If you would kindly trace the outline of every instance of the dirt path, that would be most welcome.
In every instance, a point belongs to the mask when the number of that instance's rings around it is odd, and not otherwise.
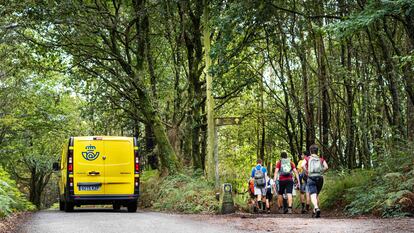
[[[31,213],[27,212],[22,212],[18,213],[15,213],[5,218],[1,218],[0,221],[0,233],[14,232],[14,231],[18,226],[26,221],[26,219],[30,217]]]
[[[171,233],[175,232],[180,233],[198,233],[247,232],[251,233],[268,232],[281,232],[285,233],[296,232],[300,233],[323,232],[376,232],[380,233],[387,232],[399,233],[406,232],[414,232],[414,218],[393,219],[350,218],[327,217],[318,219],[314,219],[307,215],[294,214],[290,215],[277,214],[267,215],[236,214],[232,215],[189,215],[171,214],[141,211],[136,213],[127,213],[126,210],[114,211],[111,209],[79,209],[71,213],[67,213],[56,210],[41,211],[31,215],[30,219],[20,226],[17,232],[24,233],[45,233],[54,232],[58,233],[71,232],[97,232],[101,233],[112,232],[120,232]]]
[[[340,233],[344,232],[376,232],[380,233],[387,232],[399,233],[414,232],[414,218],[390,219],[354,218],[323,218],[315,219],[310,217],[297,214],[289,215],[273,214],[275,215],[251,215],[245,214],[241,215],[235,214],[237,215],[217,216],[191,216],[196,220],[208,222],[214,225],[229,225],[238,230],[247,230],[251,232],[281,232],[286,233],[295,232],[300,233],[307,232],[336,232]]]

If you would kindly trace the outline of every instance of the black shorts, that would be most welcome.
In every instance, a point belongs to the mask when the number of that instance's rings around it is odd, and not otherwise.
[[[279,195],[283,195],[285,193],[285,189],[287,194],[292,194],[293,188],[293,180],[282,180],[284,181],[279,181],[279,188],[278,193]]]
[[[271,192],[271,188],[270,188],[268,189],[267,190],[266,195],[266,199],[270,201],[271,201],[273,196]]]
[[[311,194],[319,194],[322,189],[324,181],[322,176],[318,176],[320,177],[309,177],[307,181],[307,183],[310,195]]]

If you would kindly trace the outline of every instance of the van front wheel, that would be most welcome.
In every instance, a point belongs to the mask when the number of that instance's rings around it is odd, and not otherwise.
[[[129,203],[127,207],[128,212],[136,212],[137,208],[137,201],[135,201],[130,203]]]

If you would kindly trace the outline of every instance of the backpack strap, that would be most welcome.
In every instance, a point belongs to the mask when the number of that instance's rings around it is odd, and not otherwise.
[[[257,165],[253,168],[255,172],[256,174],[256,172],[258,169],[257,170]],[[261,167],[263,166],[259,165],[260,166],[260,170],[263,168]]]

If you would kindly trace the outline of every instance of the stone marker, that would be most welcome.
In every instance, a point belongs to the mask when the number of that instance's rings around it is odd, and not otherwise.
[[[226,183],[224,184],[223,185],[223,194],[222,205],[221,210],[222,214],[230,214],[235,212],[234,204],[232,194],[232,188],[231,184],[227,183]]]

